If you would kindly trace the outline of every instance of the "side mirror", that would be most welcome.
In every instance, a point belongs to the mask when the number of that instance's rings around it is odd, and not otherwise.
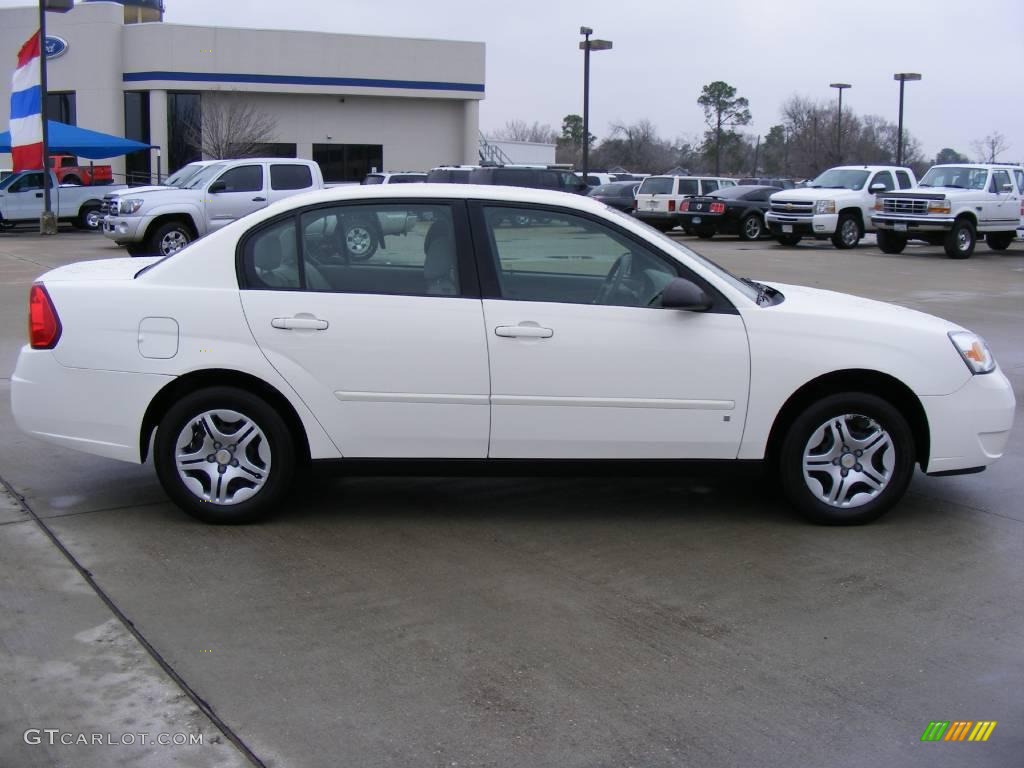
[[[213,194],[225,191],[227,189],[226,182],[218,180],[212,183],[208,189],[208,193]]]
[[[883,183],[875,183],[870,185],[869,192],[872,193],[879,193],[887,191],[886,185]]]
[[[698,312],[706,311],[712,307],[712,300],[701,288],[691,281],[678,277],[671,280],[662,292],[660,305],[664,308]]]

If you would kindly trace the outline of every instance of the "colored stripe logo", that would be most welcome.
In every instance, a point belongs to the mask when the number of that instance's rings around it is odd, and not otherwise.
[[[923,733],[920,740],[924,742],[952,741],[959,742],[965,741],[978,742],[988,741],[998,721],[930,721]]]

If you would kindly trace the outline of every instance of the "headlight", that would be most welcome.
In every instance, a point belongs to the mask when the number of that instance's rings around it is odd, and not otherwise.
[[[818,200],[815,205],[815,214],[831,214],[835,213],[836,209],[835,201],[831,200]]]
[[[144,202],[142,199],[128,199],[119,201],[119,213],[123,215],[131,215],[139,211]]]
[[[948,333],[950,339],[973,374],[984,374],[995,370],[996,363],[985,341],[980,337],[973,333],[965,331],[958,331]]]
[[[928,213],[950,214],[951,210],[951,203],[947,200],[940,201],[930,201],[928,204]]]

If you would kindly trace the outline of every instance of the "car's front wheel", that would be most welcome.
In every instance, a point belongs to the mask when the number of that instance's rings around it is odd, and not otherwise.
[[[849,392],[826,397],[814,403],[795,419],[784,438],[779,456],[779,470],[782,487],[790,503],[808,519],[819,524],[834,525],[864,524],[877,518],[893,506],[903,495],[912,476],[915,457],[914,439],[908,424],[900,412],[884,399],[868,393]]]
[[[976,232],[971,222],[964,217],[954,222],[952,229],[945,235],[944,248],[948,257],[956,259],[965,259],[970,257],[974,250],[976,242]]]
[[[159,480],[170,498],[187,513],[205,522],[219,524],[247,523],[262,519],[275,512],[289,488],[295,467],[294,442],[286,423],[267,402],[253,393],[234,387],[211,387],[190,393],[176,402],[159,422],[154,447],[154,462]]]
[[[789,234],[785,234],[776,236],[776,239],[779,244],[787,247],[792,247],[797,245],[801,241],[802,237],[801,235]]]
[[[860,221],[855,214],[845,213],[839,216],[837,224],[836,230],[831,239],[834,246],[839,249],[851,249],[857,246],[863,236],[863,229]]]
[[[148,243],[148,248],[151,253],[163,257],[171,256],[186,247],[194,238],[190,228],[183,223],[178,221],[171,221],[156,228],[150,237]]]
[[[890,254],[901,254],[907,245],[907,236],[884,230],[879,230],[876,234],[877,244],[879,248],[883,253]]]

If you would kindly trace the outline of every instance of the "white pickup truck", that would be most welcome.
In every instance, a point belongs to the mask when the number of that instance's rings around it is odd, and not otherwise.
[[[893,254],[902,252],[909,238],[922,239],[934,245],[942,245],[950,258],[964,259],[972,256],[978,236],[983,234],[990,249],[1004,251],[1013,241],[1024,217],[1024,169],[1018,166],[991,164],[944,164],[933,166],[923,178],[918,189],[910,193],[886,193],[878,196],[872,220],[878,231],[878,243],[881,250]]]
[[[43,170],[14,173],[0,181],[0,227],[6,228],[21,224],[37,224],[44,209]],[[102,219],[100,212],[102,195],[111,190],[124,188],[124,185],[87,186],[69,185],[58,185],[55,174],[50,171],[51,197],[51,210],[55,212],[59,221],[68,222],[81,229],[99,229]]]
[[[774,193],[770,198],[770,208],[765,217],[766,224],[780,244],[793,247],[805,236],[820,239],[830,238],[836,248],[845,249],[854,248],[868,231],[874,231],[871,221],[876,194],[896,190],[908,190],[916,187],[916,179],[912,170],[904,166],[838,166],[823,172],[806,187]]]

